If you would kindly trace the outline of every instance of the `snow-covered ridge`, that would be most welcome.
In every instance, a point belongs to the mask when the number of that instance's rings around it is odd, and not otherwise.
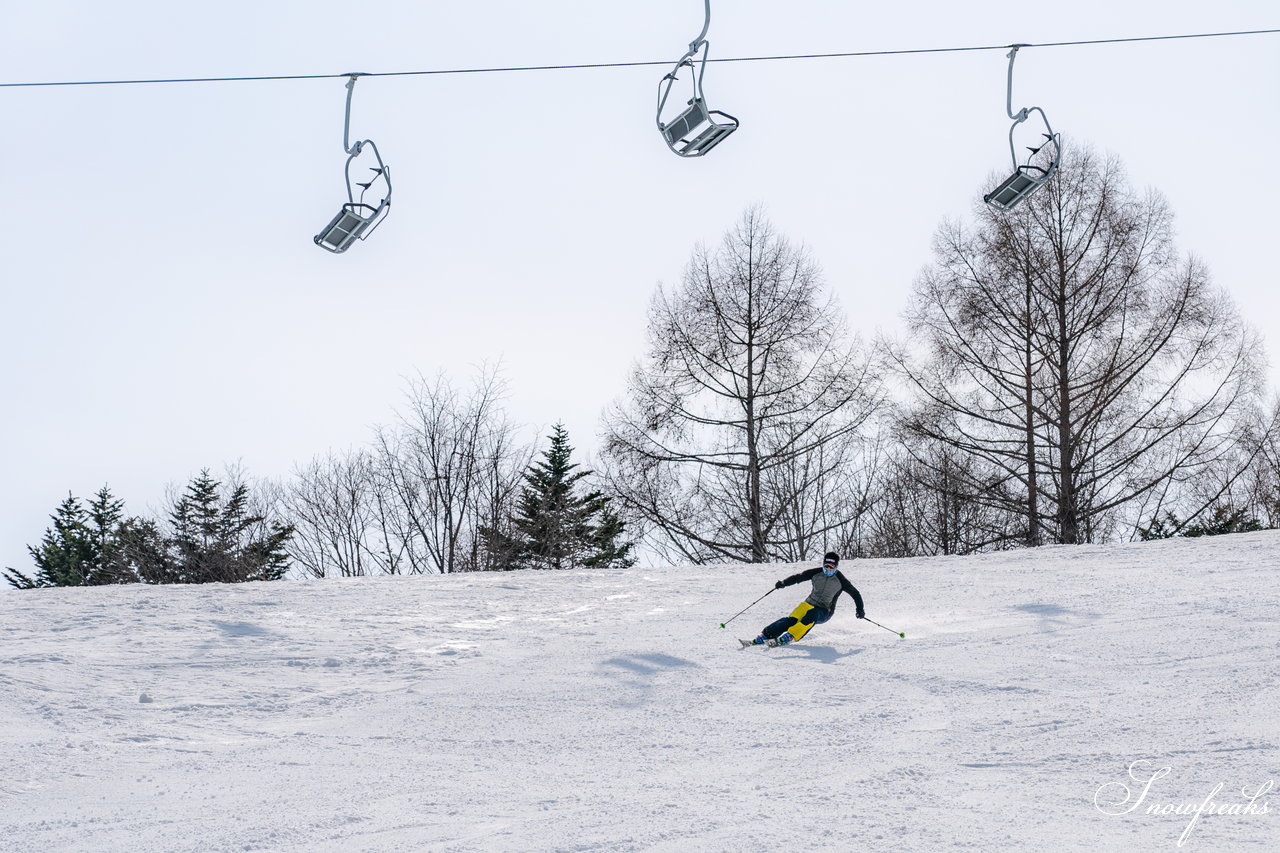
[[[39,590],[0,597],[0,849],[8,851],[478,851],[1031,850],[1176,850],[1265,850],[1280,836],[1280,793],[1263,791],[1249,814],[1242,795],[1280,776],[1280,532],[1111,546],[1056,547],[964,558],[846,561],[842,568],[865,597],[868,616],[908,635],[906,640],[858,619],[844,598],[834,618],[792,648],[739,650],[737,643],[803,599],[802,586],[775,592],[723,631],[718,625],[800,566],[725,566],[360,579],[221,586]],[[1162,806],[1198,805],[1221,783],[1210,805],[1226,813],[1161,814]],[[1143,786],[1127,770],[1144,779],[1169,766],[1132,811]]]

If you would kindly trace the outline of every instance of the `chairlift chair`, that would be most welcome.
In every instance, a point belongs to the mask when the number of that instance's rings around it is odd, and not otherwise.
[[[315,244],[332,253],[343,253],[358,239],[364,241],[389,213],[392,189],[388,165],[384,164],[376,145],[370,139],[360,140],[353,145],[349,141],[350,112],[352,93],[358,74],[350,74],[347,85],[346,116],[344,124],[344,149],[348,155],[345,170],[348,200],[323,230],[313,238]],[[367,148],[371,151],[377,165],[369,168],[373,175],[365,182],[353,181],[351,172],[352,164]],[[381,200],[374,204],[366,203],[365,198],[376,183],[385,187]],[[358,186],[360,190],[358,197],[355,191]]]
[[[705,0],[705,19],[703,29],[671,71],[660,81],[656,123],[668,147],[681,157],[695,157],[704,155],[740,126],[738,120],[733,115],[707,108],[702,85],[709,49],[705,38],[710,22],[710,0]],[[668,123],[663,121],[663,111],[681,69],[686,66],[691,70],[692,94],[684,110]],[[695,69],[695,60],[700,53],[701,57]]]
[[[388,167],[383,163],[374,143],[368,139],[357,143],[347,159],[346,174],[348,200],[325,228],[313,239],[317,245],[333,253],[343,253],[358,239],[363,240],[382,222],[389,210],[391,195],[391,186]],[[362,151],[365,145],[373,152],[378,166],[369,170],[375,173],[367,183],[353,183],[351,175],[351,163]],[[375,205],[367,203],[363,200],[373,184],[380,180],[386,185],[385,196]],[[357,198],[354,189],[360,186],[360,193]]]
[[[1061,159],[1061,138],[1052,129],[1044,111],[1038,106],[1023,108],[1016,114],[1012,111],[1012,82],[1013,66],[1018,49],[1024,45],[1013,45],[1009,54],[1007,97],[1007,113],[1012,122],[1009,133],[1009,143],[1014,173],[992,191],[984,196],[984,202],[998,209],[1006,211],[1010,210],[1049,180],[1058,167]],[[1038,113],[1045,126],[1044,141],[1038,146],[1029,148],[1030,153],[1025,163],[1018,162],[1014,141],[1014,132],[1018,125],[1026,120],[1032,112]],[[1052,145],[1052,155],[1047,165],[1032,164],[1032,160],[1046,147]]]

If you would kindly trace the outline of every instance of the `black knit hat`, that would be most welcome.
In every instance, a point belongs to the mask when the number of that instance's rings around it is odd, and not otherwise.
[[[838,553],[831,551],[824,554],[824,562],[832,562],[838,564],[840,560]]]

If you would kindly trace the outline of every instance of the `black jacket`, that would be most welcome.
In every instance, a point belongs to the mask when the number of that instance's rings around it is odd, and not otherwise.
[[[841,592],[847,592],[855,601],[857,617],[863,618],[865,614],[863,601],[858,591],[839,570],[833,577],[827,578],[820,567],[800,572],[781,581],[782,586],[791,586],[807,580],[812,581],[813,589],[806,601],[815,607],[820,607],[834,613],[836,602]]]

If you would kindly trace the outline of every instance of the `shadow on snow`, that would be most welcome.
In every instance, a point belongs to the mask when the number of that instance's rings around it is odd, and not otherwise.
[[[806,657],[820,663],[830,664],[861,653],[864,649],[858,648],[843,652],[839,651],[833,647],[826,646],[791,645],[784,648],[790,652],[803,652]]]

